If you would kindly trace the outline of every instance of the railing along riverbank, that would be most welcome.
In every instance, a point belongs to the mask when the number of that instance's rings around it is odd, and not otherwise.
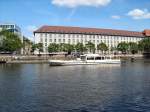
[[[63,60],[67,60],[76,59],[76,57],[69,55],[68,56],[62,55],[57,55],[51,56],[47,55],[43,56],[31,55],[26,56],[20,55],[0,55],[0,63],[6,63],[4,62],[9,63],[32,63],[30,64],[35,63],[48,63],[48,60],[52,59]],[[141,58],[144,56],[140,54],[133,55],[129,55],[125,54],[127,55],[112,55],[113,57],[126,58],[133,58],[131,57],[137,58]]]
[[[35,63],[48,63],[48,60],[53,59],[68,60],[75,59],[75,57],[71,56],[57,55],[59,56],[53,55],[55,56],[41,56],[31,55],[27,56],[19,55],[0,55],[0,60],[2,63],[2,60],[5,60],[6,63],[32,63],[30,64]]]

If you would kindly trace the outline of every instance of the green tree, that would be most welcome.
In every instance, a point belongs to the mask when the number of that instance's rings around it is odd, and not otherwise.
[[[23,44],[22,44],[21,40],[18,35],[10,32],[6,30],[4,30],[0,32],[0,39],[1,41],[0,46],[0,50],[4,52],[8,52],[13,53],[14,51],[18,51],[22,48]]]
[[[82,53],[87,50],[85,46],[81,43],[77,43],[75,46],[76,51]]]
[[[52,44],[49,44],[48,48],[48,52],[52,53],[53,52],[58,52],[59,50],[59,45],[55,43],[50,43]]]
[[[95,44],[89,41],[85,46],[86,46],[86,47],[89,51],[94,53],[95,51]]]
[[[32,41],[25,37],[23,37],[23,46],[24,48],[28,45],[32,46],[33,44],[33,42]]]
[[[110,50],[113,51],[117,51],[117,47],[111,47]]]
[[[25,37],[23,37],[23,48],[24,54],[28,54],[29,56],[29,54],[34,52],[34,48],[32,48],[33,46],[33,42],[27,38]]]
[[[129,44],[125,42],[122,42],[118,44],[117,49],[123,53],[127,53],[127,51],[129,48]]]
[[[137,53],[138,51],[138,44],[134,42],[131,42],[127,45],[129,45],[129,51],[133,54]]]
[[[5,48],[4,47],[4,38],[5,38],[2,32],[0,32],[0,53],[2,50],[3,52]]]
[[[141,41],[139,41],[138,46],[138,50],[142,52],[144,51],[144,43]]]
[[[140,51],[145,52],[150,52],[150,38],[148,38],[150,37],[146,38],[140,41],[138,45]]]
[[[32,44],[31,51],[32,52],[34,52],[37,48],[37,44]]]
[[[65,43],[60,43],[59,46],[59,51],[65,51]]]
[[[108,47],[105,43],[101,43],[97,45],[97,49],[103,52],[104,52],[108,51]]]
[[[117,47],[112,47],[110,48],[111,52],[113,52],[115,56],[117,53]]]
[[[61,43],[60,45],[59,43],[59,51],[67,52],[68,51],[68,47],[69,45],[65,43]]]
[[[39,53],[39,56],[42,51],[43,53],[43,44],[41,43],[37,43],[39,44],[32,44],[31,51],[32,52],[33,52],[38,49]]]
[[[62,43],[62,44],[59,45],[60,52],[61,51],[63,51],[69,53],[67,54],[71,54],[72,51],[74,51],[74,45]]]
[[[36,46],[39,51],[39,56],[42,51],[43,53],[43,43],[39,43],[37,44],[36,45]]]
[[[72,54],[70,53],[73,52],[75,49],[74,45],[68,44],[67,46],[67,50],[68,54]]]

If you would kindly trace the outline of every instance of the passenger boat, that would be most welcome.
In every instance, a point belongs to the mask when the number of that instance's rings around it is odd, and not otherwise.
[[[112,56],[104,56],[97,54],[83,54],[85,55],[81,55],[80,58],[75,59],[77,60],[49,60],[49,65],[52,66],[56,66],[71,65],[91,65],[106,64],[120,64],[121,62],[121,60],[119,59],[113,59]]]

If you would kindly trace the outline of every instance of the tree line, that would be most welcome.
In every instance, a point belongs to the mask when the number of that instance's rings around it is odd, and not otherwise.
[[[134,54],[139,53],[137,52],[145,53],[149,53],[150,51],[150,38],[148,38],[150,37],[146,38],[138,42],[139,43],[132,42],[126,43],[128,42],[122,42],[118,44],[117,49],[117,50],[122,52],[124,54],[128,53],[129,55],[129,53]]]
[[[144,52],[150,52],[150,38],[146,38],[137,43],[136,42],[132,42],[126,43],[128,42],[122,42],[117,45],[117,47],[113,47],[109,49],[109,48],[105,43],[101,43],[96,46],[95,45],[95,44],[89,41],[88,43],[84,45],[83,43],[78,43],[75,45],[63,43],[59,44],[54,43],[50,43],[47,50],[48,50],[49,53],[56,52],[68,52],[68,54],[69,54],[74,51],[81,53],[89,51],[89,52],[94,53],[95,53],[95,50],[101,51],[102,53],[106,53],[106,51],[119,51],[123,53],[121,54],[135,54],[139,52],[143,53]],[[38,43],[40,44],[36,44],[37,48],[39,48],[42,53],[42,45],[43,47],[42,43]]]
[[[58,52],[68,52],[66,53],[71,54],[71,52],[75,52],[73,51],[83,54],[81,53],[86,52],[88,51],[92,53],[95,53],[96,48],[95,44],[89,41],[88,43],[84,45],[83,43],[78,43],[75,45],[64,43],[56,44],[58,43],[50,43],[47,50],[48,50],[49,53]],[[39,44],[34,44],[32,47],[32,51],[39,49],[38,50],[40,55],[40,52],[43,52],[43,44],[41,43],[37,43]],[[104,43],[102,43],[98,45],[97,48],[99,50],[103,51],[103,52],[108,50],[108,48],[106,44]]]

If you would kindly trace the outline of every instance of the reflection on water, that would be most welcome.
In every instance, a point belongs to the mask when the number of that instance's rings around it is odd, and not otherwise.
[[[148,63],[148,60],[140,60],[133,63],[127,61],[121,65],[108,65],[86,66],[69,66],[55,67],[51,67],[46,64],[16,64],[0,65],[0,112],[140,112],[148,112],[150,109],[150,63]]]

